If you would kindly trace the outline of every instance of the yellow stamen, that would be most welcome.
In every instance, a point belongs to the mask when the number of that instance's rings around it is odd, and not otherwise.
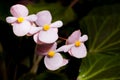
[[[24,18],[22,17],[20,17],[16,20],[20,23],[24,21]]]
[[[53,57],[55,54],[55,52],[53,51],[49,51],[48,54],[49,57]]]
[[[43,30],[47,31],[48,30],[50,29],[50,26],[46,24],[46,25],[43,26]]]
[[[80,41],[76,41],[75,44],[76,47],[79,47],[81,43]]]

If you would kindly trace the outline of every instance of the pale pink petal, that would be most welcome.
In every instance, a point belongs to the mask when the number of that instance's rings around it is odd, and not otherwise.
[[[45,56],[44,61],[46,68],[50,70],[56,70],[60,68],[63,62],[63,58],[62,57],[59,53],[54,53],[56,54],[52,57]]]
[[[13,31],[16,36],[23,36],[27,34],[29,32],[31,25],[28,21],[24,21],[24,22],[17,24],[19,23],[16,23],[12,24],[13,28]]]
[[[71,48],[72,47],[75,45],[73,44],[69,45],[66,45],[62,46],[55,51],[58,52],[62,52],[60,51],[68,52]]]
[[[63,23],[62,21],[57,21],[53,23],[49,26],[52,27],[57,28],[62,27]]]
[[[30,31],[29,29],[29,34],[33,35],[34,34],[43,29],[41,28],[43,27],[39,27],[31,26]]]
[[[57,47],[57,43],[55,42],[56,43],[51,43],[53,44],[51,48],[49,49],[55,51]]]
[[[78,58],[82,58],[86,57],[87,53],[87,51],[85,46],[82,42],[80,47],[72,47],[70,51],[69,52],[71,56]]]
[[[7,17],[6,20],[8,23],[12,23],[16,21],[18,19],[15,17]]]
[[[82,35],[81,34],[80,30],[77,30],[73,32],[68,38],[66,42],[66,44],[72,44],[76,41],[80,39],[78,38]]]
[[[35,33],[37,34],[34,34],[33,38],[36,44],[37,42],[38,44],[38,37],[39,33]]]
[[[84,35],[78,39],[82,42],[84,42],[88,40],[88,36],[86,35]]]
[[[37,20],[37,16],[34,14],[28,16],[27,15],[26,20],[31,21],[36,21]]]
[[[37,34],[34,34],[33,38],[35,42],[35,43],[39,44],[43,44],[44,43],[40,41],[39,38],[39,33],[35,33]]]
[[[41,11],[37,13],[37,17],[38,17],[36,21],[36,24],[40,26],[42,26],[46,24],[50,24],[52,19],[52,17],[49,11],[45,10],[43,11]]]
[[[36,46],[35,53],[39,55],[47,55],[49,53],[47,53],[51,48],[54,44],[53,43],[51,44],[37,44]]]
[[[68,64],[68,60],[67,59],[63,59],[63,63],[62,63],[61,67],[67,65]]]
[[[55,42],[58,38],[57,29],[56,28],[52,28],[47,31],[43,31],[45,30],[40,31],[39,36],[39,40],[45,43],[51,43]]]
[[[19,4],[15,4],[17,5],[13,5],[10,9],[11,14],[15,17],[22,17],[20,16],[24,17],[28,15],[28,11],[27,7],[24,7],[26,6]]]

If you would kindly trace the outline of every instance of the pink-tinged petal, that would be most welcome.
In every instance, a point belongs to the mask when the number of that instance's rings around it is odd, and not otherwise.
[[[60,51],[68,52],[71,48],[72,47],[75,45],[73,44],[69,45],[66,45],[62,46],[55,51],[58,52],[62,52]]]
[[[58,38],[57,29],[55,28],[51,28],[47,31],[43,31],[45,30],[40,31],[39,36],[39,40],[42,42],[47,43],[51,43],[55,42]]]
[[[67,65],[68,64],[68,60],[67,59],[63,59],[63,63],[62,63],[61,67]]]
[[[31,25],[28,21],[25,21],[19,24],[17,23],[12,24],[13,28],[13,31],[16,36],[24,36],[29,32]]]
[[[26,20],[33,22],[31,21],[36,21],[37,20],[37,16],[34,14],[28,16],[27,15]]]
[[[16,17],[22,17],[20,16],[24,17],[28,15],[28,11],[27,7],[24,7],[26,6],[19,4],[15,4],[17,5],[13,5],[10,9],[11,14]]]
[[[39,38],[39,33],[35,33],[37,34],[34,34],[33,38],[35,42],[35,43],[39,44],[43,44],[44,43],[40,41]]]
[[[87,51],[85,46],[82,42],[80,47],[72,47],[70,51],[69,52],[71,56],[78,58],[82,58],[86,57],[87,53]]]
[[[53,43],[51,44],[37,44],[36,46],[35,53],[39,55],[47,55],[49,53],[47,53],[51,48],[54,44]]]
[[[51,43],[53,44],[51,48],[49,49],[55,51],[57,47],[57,43],[55,42],[56,43]]]
[[[8,23],[12,23],[16,21],[18,19],[15,17],[7,17],[6,20]]]
[[[41,28],[43,27],[39,27],[31,26],[30,31],[29,29],[29,34],[33,35],[34,34],[43,29]]]
[[[52,57],[45,56],[44,61],[46,68],[50,70],[56,70],[60,68],[63,62],[63,58],[62,57],[59,53],[54,53],[56,54]]]
[[[52,17],[49,11],[45,10],[43,11],[41,11],[37,13],[37,17],[38,17],[36,21],[36,24],[40,26],[42,26],[46,24],[50,24],[52,19]]]
[[[66,42],[66,44],[72,44],[76,41],[80,39],[78,38],[82,35],[81,34],[80,30],[77,30],[73,32],[68,38]]]
[[[49,26],[56,28],[62,27],[63,26],[63,22],[61,21],[57,21],[53,23]]]
[[[78,39],[82,42],[84,42],[88,40],[88,36],[86,35],[84,35]]]
[[[33,38],[36,44],[38,41],[38,37],[39,33],[36,33],[33,37]]]

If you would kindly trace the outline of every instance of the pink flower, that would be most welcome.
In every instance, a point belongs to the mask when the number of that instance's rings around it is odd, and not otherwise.
[[[41,56],[45,55],[44,59],[44,63],[47,69],[50,70],[56,70],[65,65],[68,63],[68,60],[63,58],[61,54],[56,51],[57,43],[54,43],[50,44],[45,44],[37,45],[36,49],[36,53],[40,56]]]
[[[62,21],[57,21],[53,23],[51,23],[52,19],[52,17],[49,11],[45,10],[43,11],[37,13],[38,20],[37,18],[36,23],[40,28],[41,26],[41,29],[38,33],[34,35],[34,40],[35,42],[40,44],[41,43],[54,43],[58,38],[58,28],[62,26],[63,25]]]
[[[81,36],[81,34],[80,30],[77,30],[75,31],[70,35],[66,41],[66,45],[63,46],[56,50],[58,51],[62,51],[67,52],[72,56],[78,58],[84,58],[87,54],[87,50],[85,44],[84,46],[84,42],[88,40],[88,36],[86,35]]]
[[[29,15],[28,17],[28,10],[25,6],[20,4],[15,4],[17,5],[13,5],[10,9],[10,13],[11,11],[12,16],[7,17],[6,20],[6,21],[12,25],[13,27],[13,31],[16,36],[23,36],[28,34],[32,34],[31,35],[37,32],[38,30],[39,32],[39,28],[35,27],[36,26],[33,27],[34,24],[33,23],[37,18],[37,16],[33,14],[34,15]]]

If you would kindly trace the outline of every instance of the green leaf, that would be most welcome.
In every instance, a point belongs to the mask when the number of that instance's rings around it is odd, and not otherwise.
[[[98,7],[92,10],[88,15],[89,16],[84,17],[83,20],[80,21],[80,27],[83,34],[84,30],[88,36],[89,39],[87,43],[88,52],[88,56],[85,58],[83,60],[82,64],[80,68],[80,73],[78,77],[78,80],[116,80],[120,79],[120,36],[119,38],[120,30],[120,17],[119,12],[120,10],[115,8],[117,8],[120,7],[120,5],[114,4],[116,5],[108,5],[100,7]]]
[[[109,9],[110,8],[112,7],[108,7],[107,6],[108,10],[108,13],[106,8],[104,5],[104,7],[96,8],[87,16],[80,22],[81,26],[81,30],[83,31],[86,30],[89,38],[88,43],[88,52],[93,53],[100,53],[98,52],[106,53],[110,54],[116,52],[116,54],[120,52],[120,36],[119,38],[120,30],[120,15],[116,13],[115,12],[113,8],[117,8],[113,6],[112,9]],[[113,13],[110,13],[109,10],[113,10],[113,12],[111,11]],[[105,8],[105,11],[103,11],[104,9]],[[108,14],[109,11],[110,14]],[[102,13],[99,12],[101,11]],[[97,13],[98,11],[98,15]]]
[[[84,59],[80,70],[80,74],[78,78],[78,80],[116,80],[120,79],[120,54],[119,56],[117,55],[118,56],[114,55],[98,54],[91,54],[87,56],[88,57]]]

